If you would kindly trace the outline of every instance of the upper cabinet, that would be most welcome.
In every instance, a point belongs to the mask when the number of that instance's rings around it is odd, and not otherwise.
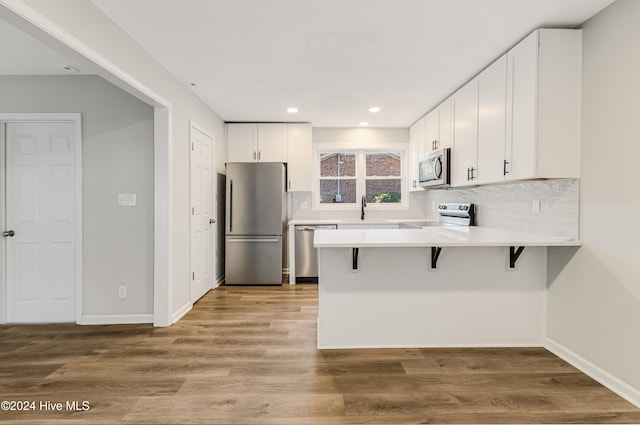
[[[411,126],[409,130],[409,188],[410,192],[423,190],[419,183],[419,162],[421,154],[419,132],[419,123],[422,119]]]
[[[451,158],[451,186],[463,186],[477,184],[475,181],[477,177],[477,143],[478,121],[478,79],[476,78],[468,83],[453,95],[454,137]]]
[[[287,162],[287,124],[281,123],[262,123],[258,124],[250,123],[242,123],[240,124],[227,124],[227,162]]]
[[[288,154],[288,163],[287,167],[288,183],[288,191],[312,191],[312,129],[311,124],[287,124]]]
[[[506,164],[505,155],[506,131],[507,66],[507,57],[503,56],[486,69],[477,77],[478,83],[478,115],[477,154],[477,170],[475,184],[483,184],[499,182],[504,180],[504,172]]]
[[[510,181],[534,179],[579,178],[580,138],[582,37],[580,30],[542,29],[534,32],[487,68],[453,95],[453,141],[451,157],[451,184],[455,187]]]
[[[449,98],[425,116],[426,135],[425,148],[426,153],[441,149],[452,147],[453,125],[453,99]]]
[[[506,159],[508,163],[505,180],[517,180],[543,178],[578,178],[580,174],[580,133],[582,54],[582,30],[542,29],[533,33],[507,53],[507,104]]]
[[[299,123],[232,123],[226,125],[227,137],[227,162],[278,162],[287,163],[287,187],[289,191],[311,191],[312,185],[312,129],[311,124]]]

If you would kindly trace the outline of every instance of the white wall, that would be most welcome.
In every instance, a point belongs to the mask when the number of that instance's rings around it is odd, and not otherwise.
[[[561,179],[563,180],[533,181],[491,185],[477,187],[442,190],[428,190],[429,219],[438,219],[437,204],[444,202],[473,202],[476,207],[476,223],[480,226],[496,228],[562,238],[579,239],[579,193],[580,181],[576,179]],[[533,200],[540,200],[540,212],[532,212]]]
[[[554,264],[555,257],[550,254],[550,268],[560,274],[548,285],[548,336],[571,354],[579,356],[596,371],[622,387],[627,384],[627,396],[640,405],[640,264],[640,223],[638,219],[640,208],[640,191],[637,187],[640,153],[640,13],[640,0],[619,0],[583,25],[584,50],[581,205],[581,237],[584,244],[560,272],[561,264]]]
[[[216,168],[223,172],[226,153],[224,138],[224,122],[181,82],[168,72],[143,49],[88,0],[26,0],[22,3],[27,5],[69,34],[82,42],[88,48],[98,53],[109,62],[166,100],[171,104],[172,145],[171,149],[173,185],[172,189],[171,256],[173,263],[173,274],[170,278],[170,309],[172,313],[185,310],[190,304],[190,208],[189,173],[190,161],[189,136],[190,120],[195,121],[202,129],[208,131],[216,140]],[[218,227],[218,235],[223,235],[223,228]],[[219,267],[224,263],[219,259],[218,263]],[[221,274],[219,269],[215,275]]]
[[[29,77],[0,77],[0,112],[82,112],[83,162],[83,188],[84,262],[83,315],[88,316],[153,314],[153,108],[97,76]],[[132,192],[137,194],[137,207],[116,207],[117,193]],[[117,285],[128,285],[128,299],[117,299]]]

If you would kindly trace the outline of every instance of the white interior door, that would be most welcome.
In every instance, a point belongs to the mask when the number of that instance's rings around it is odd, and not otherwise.
[[[6,253],[7,323],[75,322],[76,260],[76,204],[76,173],[75,166],[76,128],[73,122],[24,122],[6,124],[6,231],[14,231],[13,236],[6,236]]]
[[[191,256],[192,270],[191,301],[195,302],[214,286],[215,254],[214,244],[215,238],[215,211],[214,206],[215,174],[213,170],[214,161],[213,150],[214,144],[212,138],[192,125],[191,130],[191,202],[192,206],[191,229]]]

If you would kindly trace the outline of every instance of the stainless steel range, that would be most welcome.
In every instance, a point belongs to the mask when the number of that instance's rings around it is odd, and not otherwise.
[[[440,227],[463,226],[475,226],[475,218],[476,208],[473,203],[442,203],[438,205],[439,220],[435,221],[415,222],[406,222],[400,224],[400,228],[411,229],[418,229],[428,227]]]
[[[472,203],[443,203],[438,205],[439,221],[430,225],[443,226],[475,226],[475,205]]]

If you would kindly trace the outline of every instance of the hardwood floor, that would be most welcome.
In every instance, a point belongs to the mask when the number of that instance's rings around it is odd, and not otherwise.
[[[317,285],[309,284],[277,287],[221,287],[209,293],[177,324],[168,328],[154,328],[149,325],[95,326],[52,325],[0,327],[0,400],[36,401],[35,411],[0,411],[0,422],[37,424],[116,423],[272,424],[339,423],[640,423],[640,410],[544,349],[428,349],[316,350]],[[40,402],[63,402],[63,411],[41,411]],[[66,401],[79,401],[77,412],[66,410]],[[89,410],[82,411],[82,401],[89,401]]]

